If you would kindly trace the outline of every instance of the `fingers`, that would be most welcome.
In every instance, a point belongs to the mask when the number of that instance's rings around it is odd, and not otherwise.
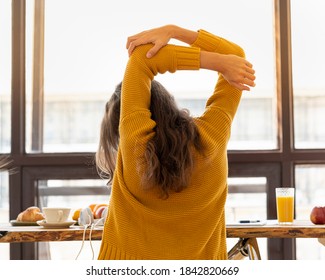
[[[148,57],[146,58],[150,58],[154,56],[164,45],[165,44],[157,43],[153,46],[155,47],[153,47],[148,51],[146,56]]]
[[[149,51],[147,54],[147,57],[150,58],[154,56],[159,50],[160,49],[168,43],[170,39],[171,38],[169,33],[167,31],[169,30],[164,28],[157,28],[149,30],[144,31],[140,33],[133,35],[127,38],[126,49],[127,47],[129,55],[131,55],[135,48],[138,46],[146,44],[153,44],[153,46]]]
[[[255,71],[252,67],[254,66],[246,60],[246,66],[245,71],[243,75],[243,83],[251,87],[253,87],[255,86],[255,82],[254,82],[256,78],[255,75]]]
[[[253,66],[250,62],[246,60],[246,62],[245,63],[247,67],[252,68]]]
[[[139,41],[133,41],[127,45],[128,47],[128,54],[130,57],[132,53],[137,46],[145,44]],[[155,44],[146,54],[147,58],[151,58],[152,57],[158,52],[161,47],[159,44]]]
[[[127,42],[126,47],[127,47],[129,56],[130,56],[136,47],[142,45],[150,43],[154,45],[146,54],[147,58],[150,58],[154,56],[165,44],[162,42],[157,40],[152,42],[146,39],[139,39],[129,38]]]
[[[128,49],[131,43],[140,38],[145,32],[144,30],[143,32],[141,32],[137,34],[130,36],[127,38],[126,48]]]
[[[136,34],[127,38],[126,48],[128,51],[129,56],[130,56],[136,47],[145,43],[143,37],[142,37],[144,32],[143,32]]]
[[[126,47],[128,50],[128,52],[129,56],[130,56],[136,47],[145,43],[140,39],[129,37],[127,41],[127,43]]]
[[[251,87],[255,87],[255,82],[254,81],[249,79],[247,77],[243,79],[243,84],[245,84]]]
[[[256,86],[255,81],[256,78],[254,74],[255,72],[253,69],[249,68],[250,70],[244,72],[242,78],[237,80],[237,82],[233,81],[232,84],[232,85],[241,90],[251,91],[250,90],[250,88]]]
[[[250,87],[247,86],[247,85],[240,83],[234,83],[236,82],[233,83],[231,84],[240,90],[241,90],[244,91],[242,90],[250,91]]]
[[[252,86],[256,84],[254,82],[256,78],[255,75],[247,73],[246,72],[243,78],[243,82],[244,82]]]
[[[248,68],[248,67],[244,70],[247,72],[251,74],[255,74],[255,70],[252,68]]]
[[[135,48],[135,45],[131,43],[129,44],[127,50],[128,48],[128,54],[130,57]]]

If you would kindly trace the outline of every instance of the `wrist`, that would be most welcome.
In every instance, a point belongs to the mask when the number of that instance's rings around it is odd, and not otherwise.
[[[215,71],[222,73],[223,69],[223,55],[218,53],[213,52],[201,51],[200,60],[200,66],[201,68]]]
[[[178,40],[190,45],[194,43],[198,36],[198,32],[187,29],[174,25],[168,25],[169,31],[171,38]]]
[[[179,36],[179,32],[180,28],[178,26],[171,24],[165,26],[167,34],[168,34],[170,38],[178,39],[176,38]]]

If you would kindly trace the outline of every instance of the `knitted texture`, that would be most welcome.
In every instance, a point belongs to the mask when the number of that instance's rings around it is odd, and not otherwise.
[[[156,188],[147,189],[142,184],[138,159],[142,157],[147,141],[153,137],[154,133],[155,122],[150,118],[151,114],[149,110],[151,80],[158,74],[180,70],[198,70],[200,66],[200,51],[204,50],[227,54],[244,55],[242,49],[233,43],[200,29],[196,42],[190,47],[170,45],[165,46],[151,59],[146,59],[146,54],[152,45],[146,45],[137,47],[130,58],[125,71],[122,88],[120,132],[120,140],[116,168],[112,184],[112,191],[109,208],[109,214],[104,227],[102,242],[98,259],[227,259],[225,217],[224,208],[227,195],[227,178],[228,174],[227,151],[227,144],[230,136],[231,124],[241,98],[241,92],[230,85],[220,74],[214,91],[208,101],[203,115],[194,119],[200,133],[203,143],[206,148],[204,155],[195,154],[195,166],[188,187],[178,193],[171,193],[168,199],[161,199]]]

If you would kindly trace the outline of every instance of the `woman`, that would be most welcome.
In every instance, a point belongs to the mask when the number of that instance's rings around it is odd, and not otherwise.
[[[193,31],[172,25],[168,25],[139,33],[128,38],[127,45],[129,59],[122,82],[106,105],[106,110],[102,123],[99,149],[96,154],[96,162],[101,175],[106,175],[113,184],[108,216],[106,220],[98,259],[227,259],[225,216],[224,209],[227,193],[227,144],[230,136],[231,124],[240,101],[242,90],[249,90],[254,84],[255,77],[252,65],[245,59],[243,50],[237,45],[203,30]],[[182,70],[197,70],[201,68],[220,72],[213,94],[207,101],[205,112],[200,117],[192,118],[186,111],[178,109],[173,98],[154,78],[157,74]],[[168,45],[171,38],[186,42],[189,46]]]

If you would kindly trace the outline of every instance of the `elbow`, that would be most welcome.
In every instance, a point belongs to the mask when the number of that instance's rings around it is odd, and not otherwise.
[[[141,45],[136,47],[132,53],[129,58],[128,65],[133,65],[133,67],[137,67],[138,69],[142,69],[142,71],[144,71],[148,73],[152,73],[154,72],[152,68],[152,66],[151,59],[147,58],[147,53],[152,47],[152,45],[151,44],[147,44],[145,45]]]
[[[236,55],[241,56],[239,57],[245,58],[246,56],[244,49],[240,46],[236,45]]]
[[[234,54],[240,57],[245,58],[246,56],[245,52],[243,48],[237,45],[235,45]]]
[[[220,50],[222,51],[217,51],[226,54],[230,54],[239,56],[240,57],[245,58],[245,52],[243,48],[237,44],[233,42],[222,38],[222,42],[221,46],[224,45],[225,47]]]
[[[136,47],[130,56],[130,59],[135,57],[137,59],[143,60],[148,59],[147,56],[146,57],[148,51],[152,48],[152,44],[144,44],[146,45],[141,45]]]
[[[245,52],[243,48],[237,44],[233,42],[230,42],[228,46],[229,46],[229,54],[231,54],[236,55],[240,57],[245,58]]]
[[[245,52],[243,48],[239,47],[238,52],[238,56],[245,58],[246,56]]]
[[[141,45],[136,47],[132,53],[129,58],[128,65],[133,65],[133,67],[136,67],[142,71],[146,73],[146,75],[147,75],[152,78],[157,74],[159,70],[157,66],[157,60],[158,55],[155,55],[155,57],[149,58],[147,56],[148,51],[152,48],[153,44],[144,44],[146,45]]]

